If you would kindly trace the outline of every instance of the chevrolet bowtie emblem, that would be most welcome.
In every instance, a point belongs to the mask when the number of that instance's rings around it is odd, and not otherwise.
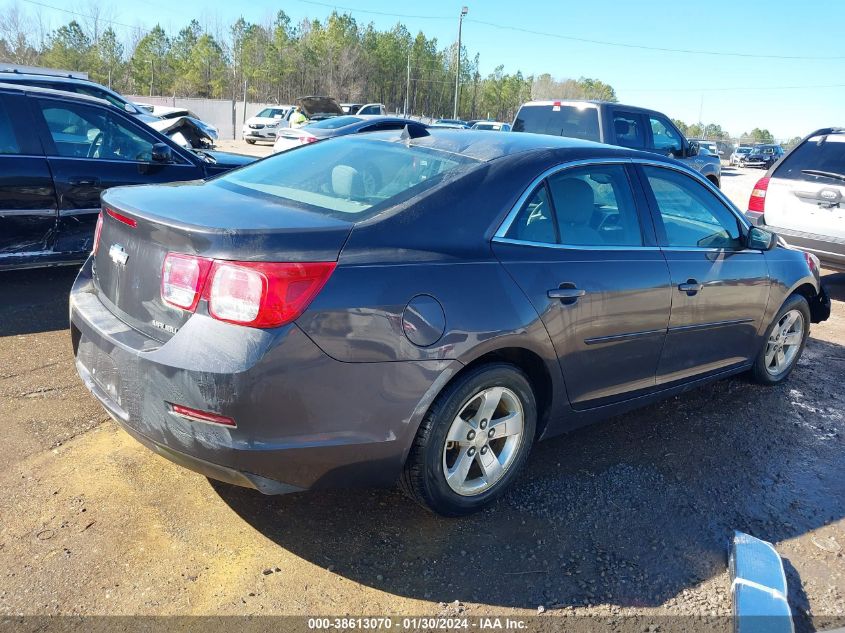
[[[109,255],[112,260],[117,264],[121,266],[125,265],[128,259],[128,255],[122,245],[118,244],[113,244],[109,250]]]

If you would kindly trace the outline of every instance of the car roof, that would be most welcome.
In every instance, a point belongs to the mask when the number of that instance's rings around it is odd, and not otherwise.
[[[551,100],[535,100],[524,103],[523,106],[553,106],[557,104],[563,105],[580,104],[585,104],[597,106],[612,106],[629,110],[642,112],[663,114],[661,112],[653,109],[603,100],[573,99],[555,99]]]
[[[0,75],[0,91],[39,94],[46,96],[58,97],[113,107],[111,103],[103,99],[84,94],[25,84],[9,83],[2,81],[4,76]]]
[[[406,140],[409,144],[462,155],[484,162],[495,160],[504,157],[527,152],[549,150],[570,150],[574,153],[584,154],[593,151],[598,155],[603,154],[622,157],[640,158],[651,161],[662,160],[660,155],[573,138],[531,133],[519,133],[495,135],[479,130],[456,129],[432,126],[427,128],[427,134]],[[396,131],[391,132],[374,132],[364,136],[371,138],[397,141],[400,137]],[[680,165],[677,161],[666,159],[662,162]]]
[[[14,83],[19,80],[22,83],[26,81],[32,81],[75,84],[84,84],[97,87],[107,91],[114,92],[98,83],[91,80],[72,76],[56,74],[24,73],[11,70],[4,70],[0,69],[0,83]]]

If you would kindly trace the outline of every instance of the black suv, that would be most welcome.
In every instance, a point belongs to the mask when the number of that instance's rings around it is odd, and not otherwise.
[[[253,161],[252,157],[221,153],[186,150],[140,121],[123,109],[97,98],[43,88],[0,83],[0,269],[76,263],[84,261],[91,249],[102,191],[112,186],[202,179]]]
[[[758,167],[768,169],[774,165],[784,154],[784,150],[780,145],[766,144],[761,144],[753,147],[751,152],[746,156],[742,162],[742,166],[747,167]]]

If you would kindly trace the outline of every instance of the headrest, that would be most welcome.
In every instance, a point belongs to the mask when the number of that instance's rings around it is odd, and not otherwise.
[[[363,179],[359,172],[353,167],[345,165],[336,165],[332,171],[332,188],[336,196],[348,199],[363,197],[364,191],[364,186]]]

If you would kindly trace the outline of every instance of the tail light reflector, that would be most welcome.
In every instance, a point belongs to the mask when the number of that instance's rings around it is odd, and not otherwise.
[[[769,177],[762,177],[756,184],[752,190],[748,206],[748,211],[761,214],[764,212],[767,192],[770,179]]]
[[[136,220],[125,215],[117,212],[110,208],[106,208],[106,211],[109,216],[122,223],[132,228],[137,228],[137,222]]]
[[[272,328],[288,323],[298,318],[326,283],[336,266],[335,262],[281,263],[215,261],[205,291],[210,315],[218,320],[261,328]]]
[[[299,139],[300,144],[307,144],[315,142],[319,139],[313,136],[303,136]]]
[[[102,231],[103,221],[103,216],[101,211],[98,215],[94,236],[92,251],[92,255],[96,255],[98,250]]]
[[[218,424],[231,427],[237,427],[235,420],[229,417],[219,414],[200,410],[176,404],[168,403],[172,413],[179,416],[193,421],[197,421]]]
[[[201,296],[212,260],[183,254],[169,253],[165,258],[162,271],[161,292],[162,298],[166,303],[175,307],[190,311],[195,310]]]

